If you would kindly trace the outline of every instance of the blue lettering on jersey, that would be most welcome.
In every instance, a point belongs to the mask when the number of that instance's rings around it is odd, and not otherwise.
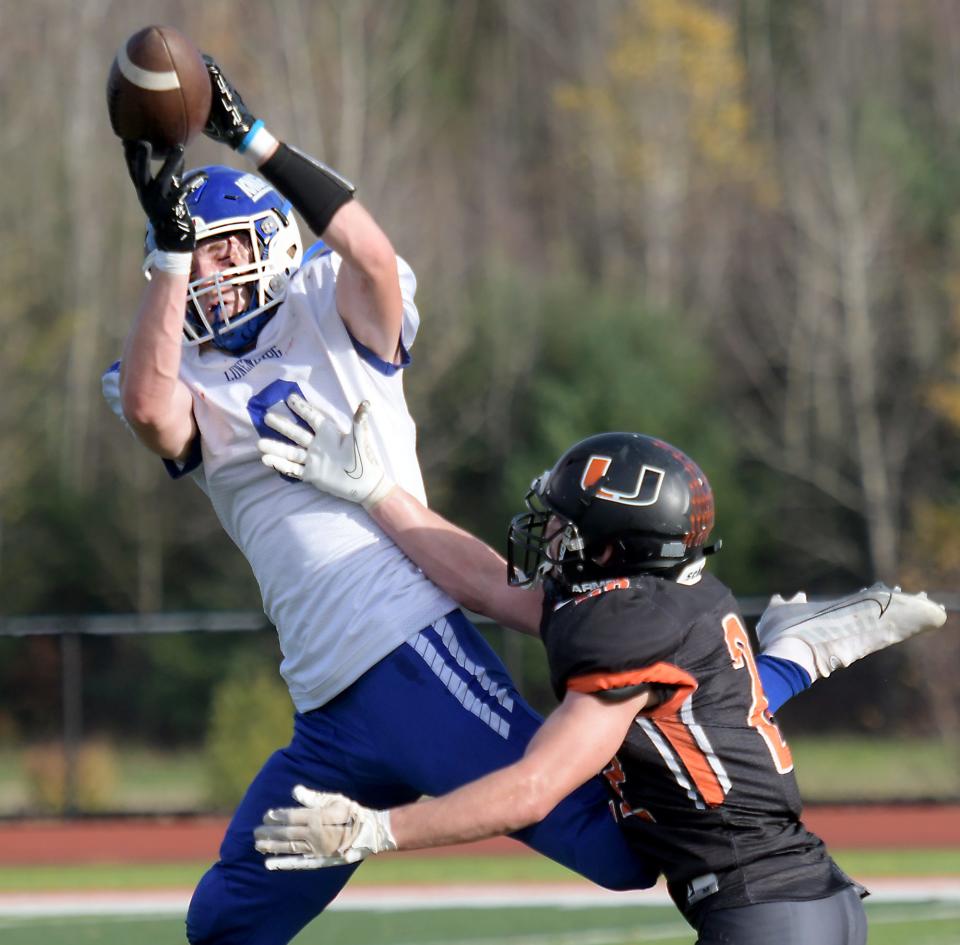
[[[282,352],[278,346],[272,346],[255,358],[240,358],[228,369],[224,373],[225,379],[229,382],[241,379],[255,367],[264,360],[282,358]]]

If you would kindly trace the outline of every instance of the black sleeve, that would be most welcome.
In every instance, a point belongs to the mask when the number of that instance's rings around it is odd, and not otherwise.
[[[274,155],[259,167],[258,171],[286,197],[303,217],[315,234],[321,235],[327,228],[333,216],[339,208],[353,198],[355,189],[353,185],[330,168],[293,147],[280,143]]]

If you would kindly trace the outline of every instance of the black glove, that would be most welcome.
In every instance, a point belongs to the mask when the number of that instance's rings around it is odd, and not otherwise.
[[[210,78],[212,89],[211,109],[208,121],[204,129],[204,134],[214,140],[226,144],[234,150],[238,149],[256,121],[247,108],[240,95],[224,74],[221,68],[211,56],[202,54]]]
[[[124,140],[123,145],[129,172],[142,207],[153,228],[155,242],[158,249],[169,252],[192,252],[196,245],[195,227],[186,202],[187,197],[203,182],[203,176],[195,176],[185,183],[182,179],[184,147],[179,144],[171,149],[155,178],[151,176],[150,165],[152,150],[150,142]]]

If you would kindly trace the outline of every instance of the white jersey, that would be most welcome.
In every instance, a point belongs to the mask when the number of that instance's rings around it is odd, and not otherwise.
[[[261,435],[279,436],[263,423],[263,414],[272,407],[292,414],[282,402],[294,390],[321,409],[343,430],[349,429],[354,410],[363,399],[371,402],[377,422],[374,434],[389,477],[425,502],[424,488],[415,449],[415,427],[403,395],[402,371],[355,344],[335,308],[335,281],[340,259],[330,252],[303,267],[292,280],[285,300],[261,332],[255,348],[241,357],[215,349],[184,348],[179,376],[190,389],[199,432],[199,466],[189,472],[208,496],[222,525],[248,560],[258,581],[266,615],[277,628],[283,657],[280,668],[297,709],[303,713],[330,700],[400,644],[457,605],[424,576],[358,505],[321,493],[312,486],[279,476],[263,464],[255,443]],[[398,259],[404,310],[402,337],[404,350],[412,344],[420,320],[413,299],[417,281],[406,263]],[[121,414],[116,366],[104,377],[104,392],[115,412]]]

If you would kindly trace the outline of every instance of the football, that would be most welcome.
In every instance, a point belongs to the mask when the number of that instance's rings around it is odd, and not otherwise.
[[[148,26],[129,37],[119,49],[110,69],[106,90],[108,112],[112,129],[121,139],[150,141],[155,157],[162,157],[175,145],[186,145],[202,130],[209,116],[211,101],[211,83],[199,50],[182,34],[169,26]]]

